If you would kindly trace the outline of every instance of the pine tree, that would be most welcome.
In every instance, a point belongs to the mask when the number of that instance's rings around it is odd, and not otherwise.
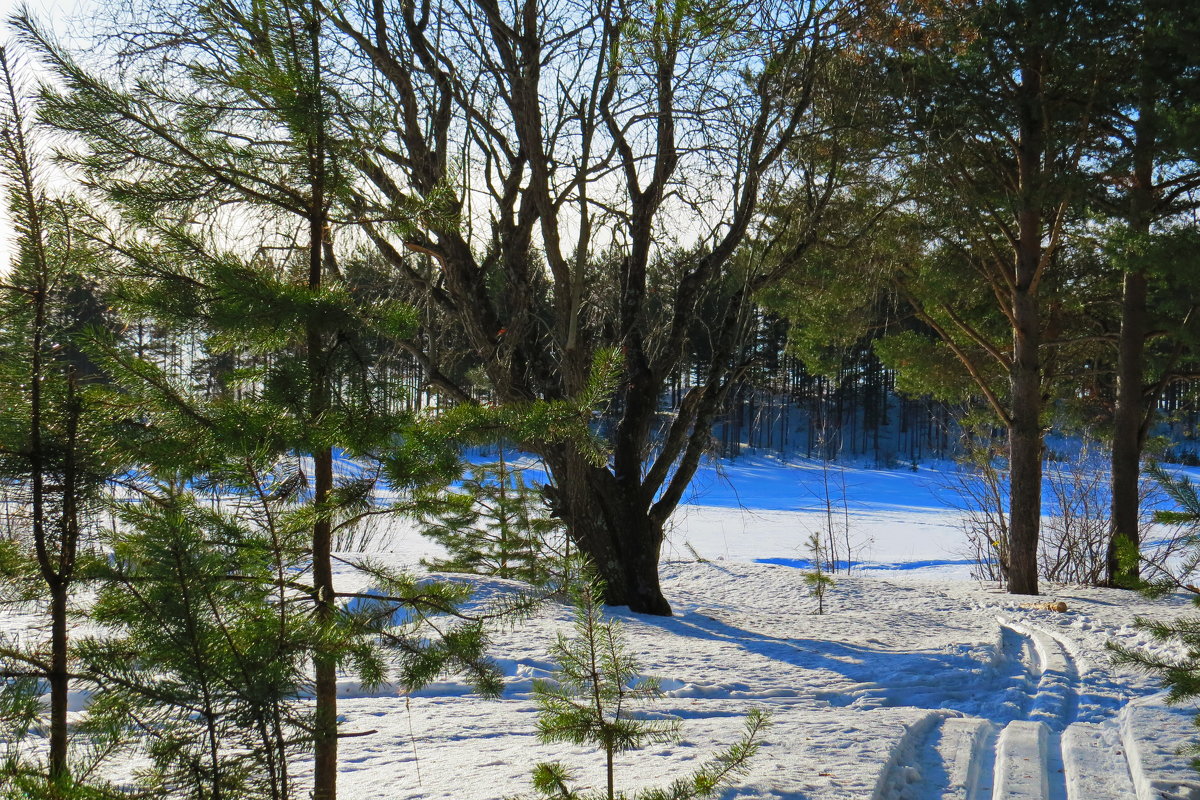
[[[373,499],[374,474],[337,481],[324,506],[317,507],[307,474],[307,435],[289,409],[290,395],[241,387],[242,400],[208,396],[201,388],[180,386],[155,365],[112,343],[97,352],[120,385],[138,428],[129,445],[149,483],[140,487],[138,502],[119,506],[120,524],[107,539],[115,558],[97,573],[103,585],[93,613],[111,635],[81,644],[80,653],[97,685],[93,718],[111,727],[131,726],[141,734],[154,767],[143,776],[148,789],[168,787],[195,798],[244,797],[283,798],[296,794],[294,759],[312,742],[315,659],[323,655],[370,687],[387,680],[413,691],[447,670],[463,672],[484,695],[499,692],[497,676],[485,655],[487,641],[480,613],[467,614],[471,587],[456,583],[425,581],[347,552],[338,558],[367,578],[370,592],[335,592],[327,598],[333,613],[326,618],[312,612],[320,590],[313,580],[311,538],[314,516],[326,517],[334,541],[353,541],[352,530],[365,520],[411,508],[419,492],[390,507]],[[392,486],[414,487],[455,474],[454,435],[435,436],[427,429],[396,450],[382,455]],[[332,426],[320,433],[339,443],[361,443]],[[276,364],[287,370],[288,358],[276,353]]]
[[[27,796],[60,797],[81,789],[72,778],[67,716],[73,669],[69,646],[69,615],[78,584],[87,576],[95,523],[108,478],[120,469],[110,445],[111,423],[107,408],[80,373],[80,341],[86,315],[77,304],[101,258],[88,241],[79,206],[69,197],[53,198],[47,193],[33,138],[29,107],[20,96],[9,56],[0,48],[0,158],[11,217],[17,234],[15,259],[0,288],[0,474],[7,514],[17,522],[17,538],[0,542],[0,578],[6,599],[27,602],[43,616],[50,638],[25,644],[0,643],[0,714],[14,725],[6,739],[19,744],[34,722],[45,719],[49,742],[48,764],[30,764],[15,754],[0,766],[0,782]],[[42,686],[48,687],[48,715],[37,705]]]
[[[390,680],[410,692],[448,671],[461,672],[486,696],[499,693],[497,673],[485,656],[487,640],[479,617],[462,609],[472,599],[469,585],[421,580],[377,564],[346,558],[368,576],[373,589],[368,593],[340,593],[333,601],[336,614],[330,623],[313,615],[308,539],[313,511],[295,464],[246,461],[243,483],[228,470],[218,483],[206,482],[203,496],[166,484],[144,488],[140,501],[119,507],[120,525],[109,538],[114,557],[100,572],[103,584],[91,614],[107,634],[80,642],[79,656],[95,686],[90,724],[136,731],[152,766],[139,775],[143,791],[198,800],[229,798],[285,798],[297,796],[296,763],[311,743],[312,654],[319,645],[368,688]],[[342,504],[335,529],[354,514]]]
[[[1111,7],[1116,81],[1102,110],[1106,141],[1093,163],[1098,173],[1090,182],[1099,208],[1107,217],[1106,254],[1120,281],[1120,306],[1117,329],[1111,460],[1112,533],[1107,556],[1108,585],[1137,587],[1138,562],[1121,559],[1120,551],[1140,544],[1140,464],[1161,396],[1170,384],[1194,376],[1196,352],[1194,254],[1200,234],[1195,223],[1196,191],[1200,186],[1200,162],[1197,158],[1200,76],[1200,56],[1194,44],[1200,31],[1194,12],[1184,5],[1158,0],[1124,0]]]
[[[835,584],[834,579],[829,576],[823,565],[826,559],[820,531],[813,531],[808,540],[808,548],[813,569],[804,574],[804,582],[809,588],[810,593],[818,602],[818,614],[824,614],[824,599],[826,594]]]
[[[317,679],[322,662],[351,671],[367,686],[391,679],[411,691],[449,670],[464,671],[484,695],[499,692],[495,671],[485,657],[487,641],[480,615],[466,613],[471,589],[461,584],[425,581],[349,553],[337,557],[369,580],[370,592],[343,592],[322,583],[311,534],[318,522],[327,529],[330,560],[337,542],[352,542],[354,529],[366,520],[420,509],[425,496],[457,475],[459,442],[503,430],[576,431],[581,414],[573,407],[536,407],[520,418],[511,409],[475,414],[468,408],[427,421],[380,410],[354,377],[363,364],[332,349],[328,364],[343,386],[331,411],[315,420],[306,413],[304,383],[295,384],[306,354],[294,344],[305,336],[304,290],[250,269],[227,254],[212,259],[194,238],[163,238],[164,245],[192,244],[185,254],[159,247],[204,288],[185,317],[164,301],[179,274],[121,287],[126,311],[154,314],[164,329],[177,332],[211,324],[210,341],[229,334],[226,320],[237,320],[236,336],[269,357],[265,370],[239,373],[236,393],[213,396],[118,343],[97,339],[96,354],[122,390],[131,429],[127,446],[144,473],[158,484],[142,487],[139,503],[121,509],[125,523],[109,542],[119,559],[100,575],[106,583],[95,614],[118,635],[89,645],[85,653],[100,684],[101,719],[115,725],[124,715],[144,734],[156,768],[146,776],[149,786],[187,786],[191,797],[290,797],[296,790],[291,766],[299,743],[312,745],[323,712]],[[319,501],[310,474],[320,445],[377,466],[361,476],[345,475]],[[357,320],[361,329],[386,330],[374,307],[359,308],[333,292],[320,292],[316,313]],[[374,491],[382,474],[399,499],[382,504]],[[184,484],[204,493],[198,498],[180,491]]]
[[[575,589],[574,637],[559,635],[549,654],[559,664],[551,681],[535,681],[534,690],[539,707],[538,736],[544,743],[563,742],[594,745],[603,752],[606,774],[606,792],[582,792],[572,788],[570,771],[558,762],[538,763],[531,776],[537,795],[554,800],[617,800],[628,796],[616,789],[616,754],[678,739],[680,722],[673,719],[645,719],[635,709],[662,696],[657,679],[640,675],[637,663],[628,652],[619,622],[604,619],[601,588],[595,581],[585,581]],[[632,795],[637,800],[686,800],[697,797],[708,797],[746,771],[767,721],[766,715],[756,709],[748,715],[744,737],[688,776],[673,781],[668,787],[643,789]]]

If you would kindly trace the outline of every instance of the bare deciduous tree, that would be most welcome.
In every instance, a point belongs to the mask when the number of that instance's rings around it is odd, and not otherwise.
[[[452,2],[332,2],[324,8],[352,66],[347,74],[361,91],[353,99],[354,164],[365,180],[356,190],[361,228],[382,253],[465,338],[468,359],[482,364],[490,393],[504,403],[570,397],[583,390],[596,348],[616,346],[623,355],[623,377],[613,402],[610,463],[598,467],[570,443],[535,447],[553,473],[552,503],[605,581],[608,602],[651,613],[670,614],[656,573],[664,527],[707,449],[711,428],[733,379],[746,365],[745,339],[753,295],[819,239],[822,209],[839,187],[835,174],[787,174],[781,155],[807,137],[825,137],[813,105],[825,73],[853,23],[853,5],[833,0],[755,3],[600,0]],[[807,235],[795,238],[792,255],[770,270],[741,255],[763,198],[788,179],[812,189]],[[463,371],[423,342],[414,341],[432,379],[446,396],[469,402],[472,388],[448,377]],[[676,410],[663,409],[664,388],[674,376],[691,386]]]

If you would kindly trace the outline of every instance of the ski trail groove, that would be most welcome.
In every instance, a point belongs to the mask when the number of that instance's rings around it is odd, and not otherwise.
[[[1009,722],[1001,732],[997,742],[992,800],[1068,800],[1068,782],[1064,764],[1061,734],[1073,720],[1078,708],[1079,674],[1074,661],[1063,643],[1044,630],[998,617],[998,623],[1021,636],[1032,645],[1033,658],[1030,667],[1030,676],[1036,676],[1036,685],[1032,693],[1026,718]]]
[[[1008,734],[1010,745],[1004,751],[998,746],[994,800],[1045,798],[1049,800],[1092,800],[1133,798],[1135,794],[1126,748],[1110,746],[1116,731],[1104,726],[1077,722],[1082,681],[1078,666],[1067,644],[1047,630],[997,617],[998,622],[1032,641],[1036,656],[1037,688],[1033,694],[1027,720],[1010,722],[1001,736]]]
[[[1119,797],[1130,782],[1128,766],[1123,760],[1078,759],[1074,747],[1064,748],[1064,741],[1076,741],[1071,726],[1078,711],[1080,678],[1076,662],[1063,642],[1045,630],[999,617],[999,638],[994,663],[998,671],[991,686],[980,686],[980,692],[993,692],[999,700],[987,717],[964,717],[956,712],[934,711],[909,728],[892,751],[872,796],[873,800],[1099,800],[1105,787]]]

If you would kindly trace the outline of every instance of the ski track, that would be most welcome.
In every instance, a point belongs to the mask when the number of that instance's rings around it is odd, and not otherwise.
[[[1112,637],[1140,645],[1137,631],[1100,622],[1113,604],[1105,590],[1071,590],[1069,614],[1022,608],[1019,599],[981,591],[968,584],[945,588],[932,583],[839,577],[828,615],[816,616],[798,569],[733,562],[695,563],[666,563],[663,574],[677,601],[675,618],[658,618],[615,612],[625,623],[637,658],[661,679],[666,698],[661,712],[685,720],[689,742],[659,751],[661,775],[687,766],[729,737],[728,731],[752,704],[770,710],[775,720],[745,788],[727,796],[797,800],[1161,800],[1198,800],[1200,794],[1186,794],[1187,767],[1172,751],[1187,735],[1187,727],[1165,730],[1156,761],[1137,762],[1147,729],[1122,710],[1146,688],[1109,668],[1101,644]],[[553,667],[519,634],[501,643],[503,650],[521,642],[502,663],[509,682],[505,697],[519,717],[532,715],[531,680]],[[479,766],[502,785],[519,786],[523,770],[499,757]],[[436,688],[414,702],[463,711],[456,693]],[[461,798],[461,788],[435,791],[428,783],[392,798]],[[461,727],[442,742],[422,741],[421,750],[451,745],[465,735]],[[1168,774],[1172,755],[1185,777]],[[655,775],[637,769],[638,781],[655,782]],[[525,758],[541,750],[526,738]],[[677,646],[662,650],[664,635]],[[483,724],[467,738],[485,735]]]
[[[970,717],[955,711],[931,712],[907,730],[891,752],[871,800],[1094,800],[1101,797],[1136,797],[1125,748],[1113,745],[1112,725],[1076,722],[1080,706],[1081,675],[1067,643],[1041,628],[997,615],[999,631],[995,662],[997,669],[991,686],[981,685],[978,690],[1003,698],[988,717]],[[1087,748],[1087,739],[1096,739],[1106,746]]]

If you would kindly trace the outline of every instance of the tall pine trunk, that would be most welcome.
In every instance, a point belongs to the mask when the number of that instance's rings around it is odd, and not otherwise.
[[[320,644],[314,651],[315,693],[314,728],[314,800],[336,800],[338,758],[336,657]],[[314,450],[313,502],[316,509],[311,546],[316,619],[324,626],[333,624],[335,611],[332,566],[332,524],[326,507],[334,486],[332,447],[325,446]],[[307,366],[310,385],[310,424],[319,426],[330,405],[328,372],[325,367],[326,353],[318,319],[309,319],[307,335]],[[309,289],[316,291],[322,287],[324,208],[323,203],[317,204],[310,222],[310,256]],[[314,197],[323,198],[321,183],[319,179],[314,186]]]
[[[1038,312],[1036,300],[1026,294],[1018,294],[1014,307],[1014,364],[1010,378],[1011,390],[1011,422],[1009,427],[1010,515],[1010,538],[1008,576],[1009,592],[1016,594],[1038,594],[1038,572],[1037,557],[1041,508],[1042,458],[1042,435],[1040,422],[1041,400],[1041,377],[1038,358]]]
[[[315,694],[314,727],[314,800],[336,800],[338,758],[336,656],[319,644],[314,651]],[[311,546],[316,619],[322,626],[333,625],[335,611],[332,566],[332,525],[326,507],[334,486],[332,448],[327,446],[314,450],[313,501],[316,511]],[[307,362],[310,385],[310,418],[312,424],[318,425],[329,406],[328,376],[324,364],[325,355],[318,320],[309,320],[307,337]],[[313,217],[311,229],[309,289],[321,288],[323,213]]]
[[[336,657],[318,647],[314,654],[315,687],[314,740],[314,800],[335,800],[337,791],[338,750]],[[313,569],[313,586],[316,596],[316,617],[322,625],[332,624],[334,611],[333,597],[334,593],[331,558],[332,534],[330,521],[323,508],[333,487],[332,451],[329,447],[314,453],[314,502],[318,509],[318,519],[313,528],[312,547]]]
[[[1140,479],[1140,460],[1144,442],[1146,411],[1143,390],[1145,361],[1144,346],[1147,328],[1147,278],[1143,271],[1130,271],[1125,274],[1118,352],[1117,385],[1111,458],[1111,535],[1107,555],[1107,580],[1110,587],[1135,587],[1140,573],[1137,559],[1125,561],[1123,554],[1135,552],[1139,545]]]
[[[1148,277],[1142,268],[1126,272],[1123,281],[1123,294],[1118,344],[1117,385],[1111,458],[1111,534],[1107,555],[1107,583],[1115,587],[1135,587],[1141,574],[1136,558],[1123,563],[1122,552],[1135,553],[1140,544],[1140,461],[1153,411],[1153,399],[1145,396],[1145,349],[1149,326],[1147,302]],[[1133,179],[1130,193],[1129,224],[1131,231],[1140,237],[1149,236],[1154,198],[1154,101],[1149,92],[1149,81],[1144,75],[1139,117],[1134,126]]]
[[[314,123],[309,144],[311,191],[309,217],[309,264],[308,287],[314,293],[322,288],[327,220],[325,176],[326,142],[322,97],[319,12],[314,5],[309,11],[312,82],[310,101],[313,105]],[[336,656],[319,645],[314,652],[314,800],[337,800],[338,749]],[[313,581],[316,620],[323,626],[333,625],[335,612],[332,567],[332,524],[326,507],[334,487],[332,447],[326,446],[314,450],[314,503],[316,512],[312,535]],[[324,341],[319,320],[309,318],[306,340],[310,401],[309,413],[312,426],[319,426],[330,408],[330,390]]]
[[[1042,108],[1042,71],[1045,58],[1036,44],[1024,56],[1017,96],[1019,133],[1016,158],[1018,181],[1017,237],[1011,293],[1013,351],[1010,372],[1009,448],[1010,498],[1008,592],[1016,594],[1038,594],[1037,554],[1040,528],[1043,439],[1041,427],[1042,391],[1040,281],[1044,264],[1042,203],[1045,177],[1043,163],[1047,121]]]

